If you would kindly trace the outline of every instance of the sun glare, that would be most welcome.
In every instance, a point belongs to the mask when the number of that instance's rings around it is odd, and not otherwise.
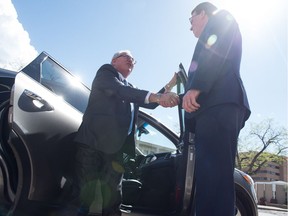
[[[286,0],[265,1],[261,0],[220,0],[216,3],[223,9],[226,9],[231,12],[236,19],[242,29],[245,28],[253,31],[257,31],[257,29],[260,29],[276,22],[278,12],[283,9],[283,7],[287,6]]]
[[[71,77],[70,81],[71,82],[69,83],[75,87],[82,87],[82,81],[80,76],[73,76],[75,77]]]

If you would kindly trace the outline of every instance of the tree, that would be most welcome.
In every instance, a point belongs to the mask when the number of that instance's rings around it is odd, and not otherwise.
[[[244,131],[243,134],[241,133],[238,144],[238,151],[236,157],[236,167],[239,169],[244,171],[250,175],[257,173],[261,168],[266,166],[268,161],[271,162],[281,163],[283,160],[283,156],[287,155],[288,146],[287,135],[287,131],[284,127],[276,126],[272,119],[266,119],[261,122],[256,124],[252,123],[249,129]]]

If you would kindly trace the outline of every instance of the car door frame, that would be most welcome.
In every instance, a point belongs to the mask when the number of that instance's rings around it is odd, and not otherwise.
[[[18,174],[18,183],[14,203],[15,206],[23,200],[54,202],[59,193],[63,184],[67,177],[63,169],[62,163],[66,165],[71,160],[67,159],[75,153],[72,140],[82,121],[82,113],[64,100],[52,91],[49,86],[45,86],[40,83],[41,71],[41,64],[48,58],[56,64],[62,67],[53,59],[48,54],[43,52],[39,56],[16,75],[15,81],[10,102],[9,119],[11,129],[9,142],[17,162]],[[72,75],[63,68],[63,70]]]

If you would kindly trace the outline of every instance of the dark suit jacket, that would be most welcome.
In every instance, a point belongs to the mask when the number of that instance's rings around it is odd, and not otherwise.
[[[114,67],[110,64],[104,64],[98,71],[93,81],[91,91],[87,108],[83,116],[83,120],[76,137],[74,141],[89,145],[89,146],[106,153],[114,153],[122,151],[134,156],[135,152],[135,143],[134,134],[136,130],[134,125],[137,121],[137,115],[139,108],[139,106],[152,109],[156,108],[159,104],[155,103],[145,104],[144,101],[148,91],[135,88],[129,83],[129,86],[125,86],[120,78],[118,73]],[[128,136],[128,131],[131,119],[131,107],[130,103],[134,103],[134,124],[132,129],[132,133]],[[164,88],[159,91],[164,93]]]
[[[239,105],[246,108],[246,115],[245,120],[249,118],[250,112],[247,96],[240,76],[240,66],[242,51],[242,37],[237,23],[233,17],[227,11],[221,10],[210,18],[197,43],[195,49],[190,68],[189,67],[188,81],[186,87],[186,92],[190,89],[197,89],[201,91],[201,93],[197,100],[201,107],[196,112],[186,113],[186,117],[192,118],[210,107],[222,104],[231,103]]]

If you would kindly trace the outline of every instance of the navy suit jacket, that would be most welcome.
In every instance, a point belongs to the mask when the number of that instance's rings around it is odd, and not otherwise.
[[[197,100],[201,107],[195,112],[184,114],[188,118],[192,118],[209,108],[216,105],[231,103],[239,105],[246,108],[245,121],[250,116],[250,110],[247,95],[240,76],[240,65],[242,53],[242,37],[237,23],[230,13],[224,10],[221,10],[210,18],[201,35],[196,45],[188,75],[188,81],[186,87],[186,91],[193,89],[201,90],[201,92]]]
[[[122,151],[133,156],[135,155],[135,133],[136,129],[135,124],[137,121],[137,115],[139,108],[139,106],[151,109],[157,108],[158,104],[156,103],[145,104],[144,102],[148,91],[138,89],[129,84],[129,86],[124,85],[124,84],[115,68],[110,64],[106,64],[101,66],[96,75],[93,81],[90,95],[88,105],[84,114],[82,123],[74,141],[82,143],[101,151],[110,154]],[[128,137],[128,132],[132,116],[131,113],[131,107],[130,103],[134,103],[134,122],[132,131]],[[164,88],[159,91],[164,93]]]

